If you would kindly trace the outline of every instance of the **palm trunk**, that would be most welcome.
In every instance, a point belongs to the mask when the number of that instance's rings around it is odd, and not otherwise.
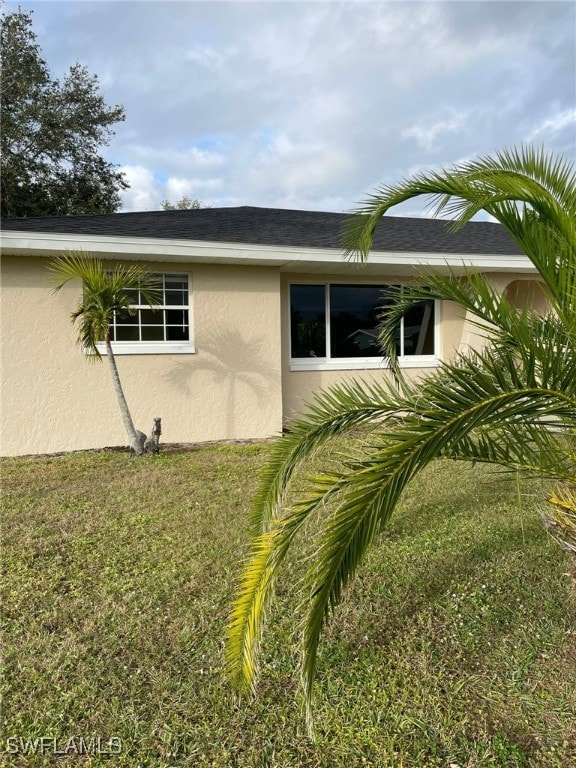
[[[143,452],[143,442],[134,426],[133,422],[123,390],[120,379],[111,343],[108,336],[105,342],[110,369],[113,382],[120,409],[130,444],[136,455],[141,455]]]

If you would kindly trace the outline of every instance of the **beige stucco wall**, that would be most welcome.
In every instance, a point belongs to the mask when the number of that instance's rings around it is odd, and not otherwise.
[[[122,355],[117,358],[120,375],[136,426],[147,433],[153,416],[162,416],[163,438],[167,443],[265,437],[278,433],[282,424],[279,272],[271,268],[147,263],[148,268],[159,271],[189,272],[192,279],[192,322],[196,355]],[[1,455],[50,452],[128,444],[105,360],[95,364],[89,363],[76,343],[76,331],[68,319],[81,291],[80,284],[71,284],[55,295],[50,293],[44,259],[3,256],[2,261],[2,296],[1,319],[2,347],[2,414]]]
[[[524,279],[522,280],[514,280],[509,283],[506,288],[506,296],[513,304],[519,308],[529,307],[542,316],[549,308],[544,285],[542,281],[530,279]]]

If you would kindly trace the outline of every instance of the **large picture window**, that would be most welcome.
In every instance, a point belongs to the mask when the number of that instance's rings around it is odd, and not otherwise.
[[[187,274],[170,274],[153,274],[152,278],[158,287],[160,295],[158,306],[152,309],[144,301],[139,290],[135,289],[130,291],[131,306],[134,310],[134,314],[115,317],[110,326],[111,339],[115,352],[130,354],[173,352],[194,352],[191,341],[189,279]]]
[[[390,286],[382,285],[347,284],[291,284],[290,289],[290,356],[293,361],[309,361],[301,367],[314,368],[314,358],[319,363],[333,361],[337,365],[346,361],[376,363],[383,357],[378,341],[378,319],[390,298]],[[411,363],[416,364],[416,357],[435,357],[435,304],[431,300],[423,302],[409,312],[400,322],[397,332],[397,354],[402,359],[413,358]]]

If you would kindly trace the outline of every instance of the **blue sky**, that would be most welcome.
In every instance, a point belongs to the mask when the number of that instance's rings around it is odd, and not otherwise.
[[[174,201],[185,194],[212,206],[251,205],[341,211],[353,209],[377,185],[396,181],[418,170],[443,166],[524,142],[542,144],[576,160],[576,2],[474,1],[435,2],[359,0],[197,2],[94,0],[58,2],[39,0],[19,3],[24,10],[32,9],[37,38],[53,75],[59,77],[77,60],[99,77],[107,102],[125,106],[126,117],[104,155],[124,169],[131,186],[123,197],[123,210],[157,210],[165,197]],[[397,213],[421,216],[425,204],[413,201]],[[17,8],[17,3],[6,2],[5,13]]]

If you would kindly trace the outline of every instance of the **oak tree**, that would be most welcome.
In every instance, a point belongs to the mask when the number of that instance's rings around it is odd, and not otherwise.
[[[43,57],[33,29],[31,12],[19,10],[0,19],[0,44],[2,49],[0,146],[1,152],[1,215],[7,217],[105,213],[115,212],[121,206],[120,191],[129,186],[119,169],[99,154],[100,147],[108,145],[113,134],[112,126],[125,118],[123,106],[108,106],[101,93],[98,78],[79,63],[73,64],[62,81],[53,78]]]

